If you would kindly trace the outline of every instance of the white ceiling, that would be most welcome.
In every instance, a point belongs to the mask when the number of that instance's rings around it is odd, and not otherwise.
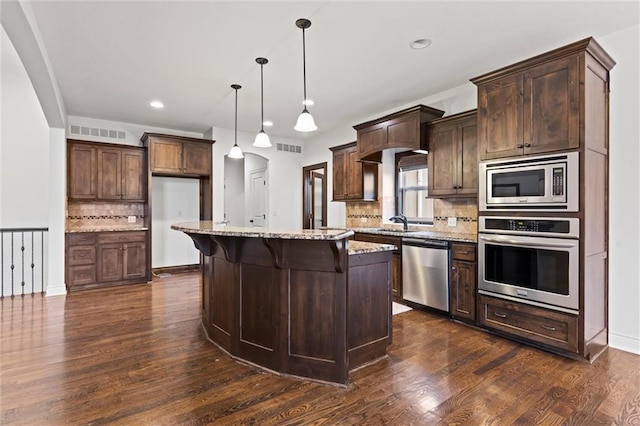
[[[463,83],[476,76],[578,40],[608,34],[639,23],[638,1],[542,2],[463,2],[451,1],[393,2],[318,2],[296,1],[277,2],[161,1],[39,1],[30,2],[69,114],[204,133],[210,126],[234,129],[234,94],[229,85],[237,83],[243,86],[238,93],[238,129],[255,132],[260,126],[260,69],[254,58],[264,56],[270,61],[264,68],[265,118],[276,123],[266,131],[273,136],[299,138],[306,137],[292,129],[302,108],[302,31],[295,26],[296,18],[309,18],[313,24],[306,32],[308,96],[316,102],[309,108],[321,132],[345,124],[349,125]],[[407,44],[418,38],[431,38],[432,46],[422,50],[411,50]],[[151,99],[162,99],[166,107],[159,111],[148,107]]]

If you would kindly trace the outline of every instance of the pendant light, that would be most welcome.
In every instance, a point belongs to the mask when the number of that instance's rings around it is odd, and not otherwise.
[[[255,60],[260,65],[261,77],[261,130],[256,136],[253,146],[261,148],[268,148],[272,146],[269,137],[264,130],[264,114],[263,91],[263,66],[268,63],[268,59],[260,57]]]
[[[237,91],[242,87],[237,84],[232,84],[231,86],[235,91],[235,125],[234,144],[230,151],[228,155],[230,159],[231,158],[236,159],[240,159],[244,158],[241,148],[237,144]]]
[[[304,105],[302,113],[300,114],[294,127],[295,131],[308,132],[317,130],[317,127],[312,116],[307,109],[306,80],[306,61],[305,38],[305,30],[311,26],[310,20],[306,19],[298,19],[296,22],[296,26],[302,29],[303,39],[303,82],[304,94],[303,105]]]

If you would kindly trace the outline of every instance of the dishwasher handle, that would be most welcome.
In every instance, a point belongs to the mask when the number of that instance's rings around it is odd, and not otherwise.
[[[448,241],[444,240],[429,240],[414,238],[403,238],[402,243],[403,245],[419,247],[429,248],[444,249],[448,249]]]

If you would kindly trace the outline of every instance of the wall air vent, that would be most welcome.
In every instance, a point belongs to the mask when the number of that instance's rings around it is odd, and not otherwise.
[[[301,154],[301,146],[296,145],[292,145],[280,143],[277,143],[277,150],[279,151],[295,153]]]
[[[99,137],[106,138],[122,140],[126,140],[126,132],[118,130],[111,129],[107,129],[84,126],[74,125],[70,125],[69,133],[73,135],[78,135]]]

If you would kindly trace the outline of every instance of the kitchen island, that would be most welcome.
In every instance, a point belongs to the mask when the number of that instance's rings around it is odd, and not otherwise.
[[[219,226],[210,221],[173,224],[172,229],[186,233],[203,255],[202,300],[202,323],[209,338],[233,357],[279,374],[295,376],[342,385],[347,385],[349,371],[384,357],[392,337],[391,314],[391,271],[392,245],[349,241],[354,232],[342,230],[281,230]]]

